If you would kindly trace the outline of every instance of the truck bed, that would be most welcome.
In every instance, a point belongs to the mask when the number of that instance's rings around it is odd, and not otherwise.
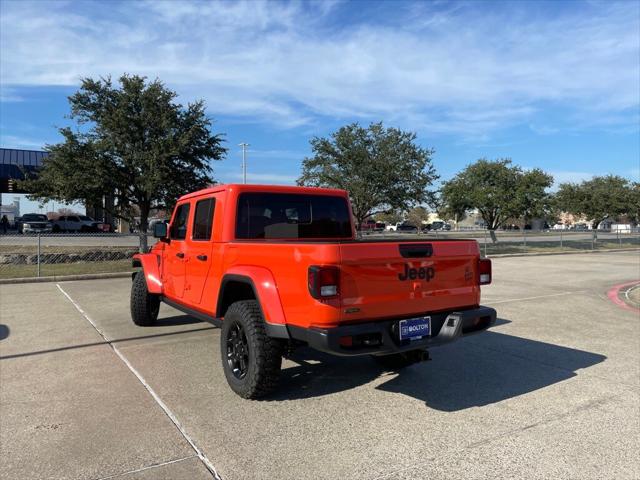
[[[322,239],[288,240],[284,239],[254,240],[235,240],[230,243],[238,248],[237,258],[246,258],[250,251],[256,264],[269,265],[281,292],[299,292],[294,301],[291,297],[283,303],[287,323],[307,328],[313,325],[354,323],[365,321],[399,318],[478,307],[480,300],[478,277],[479,245],[474,239],[386,239],[348,239],[340,240]],[[309,265],[337,265],[340,269],[340,299],[320,302],[309,297],[306,286],[307,269]],[[309,308],[314,308],[314,318],[308,315]]]
[[[357,241],[340,244],[341,291],[342,305],[342,321],[348,321],[392,318],[474,307],[479,304],[480,291],[477,279],[479,248],[475,240],[447,240],[433,241],[393,241],[377,242]]]

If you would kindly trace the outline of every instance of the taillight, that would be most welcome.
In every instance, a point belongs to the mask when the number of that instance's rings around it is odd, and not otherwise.
[[[492,280],[492,269],[491,260],[487,259],[480,259],[478,264],[479,280],[479,284],[482,285],[490,284]]]
[[[338,267],[330,266],[310,266],[308,270],[308,285],[309,291],[313,298],[320,299],[328,299],[337,297],[339,294],[339,282],[340,272]]]

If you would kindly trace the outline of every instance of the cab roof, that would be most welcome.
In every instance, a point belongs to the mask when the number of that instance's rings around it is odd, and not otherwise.
[[[186,200],[208,194],[224,191],[239,193],[248,192],[281,193],[326,195],[333,196],[348,197],[348,191],[340,189],[294,186],[270,185],[242,184],[224,184],[217,185],[186,194],[180,197],[178,201]]]

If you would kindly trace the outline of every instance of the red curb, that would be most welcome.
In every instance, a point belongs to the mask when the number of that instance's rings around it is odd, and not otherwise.
[[[625,302],[619,298],[619,291],[624,288],[627,287],[640,284],[640,281],[633,281],[613,286],[607,293],[608,298],[615,304],[619,307],[636,313],[640,313],[640,309],[632,307]]]

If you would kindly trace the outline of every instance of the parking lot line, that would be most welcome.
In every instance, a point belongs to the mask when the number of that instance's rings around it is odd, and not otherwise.
[[[57,283],[56,286],[60,291],[72,304],[78,311],[93,327],[97,332],[108,344],[114,352],[134,375],[151,395],[154,400],[165,413],[167,416],[176,427],[195,452],[196,456],[200,459],[215,479],[221,480],[214,466],[202,451],[196,444],[173,413],[157,394],[144,378],[133,366],[114,344],[110,343],[108,339],[104,333],[95,323],[76,301]]]
[[[162,467],[180,462],[194,458],[198,458],[196,454],[160,463],[151,465],[136,469],[121,473],[119,473],[95,479],[96,480],[107,480],[145,471],[156,468]]]
[[[578,291],[570,291],[558,293],[537,296],[512,299],[501,300],[495,301],[486,300],[486,303],[491,304],[498,304],[514,302],[540,299],[568,295],[579,294],[588,292],[588,290],[580,290]]]
[[[0,360],[19,358],[40,355],[78,349],[87,348],[103,345],[109,345],[115,343],[120,343],[158,338],[211,330],[217,328],[212,326],[174,332],[170,332],[148,335],[144,335],[125,338],[115,338],[110,340],[72,345],[43,350],[31,351],[23,353],[18,353],[4,356],[0,356]]]
[[[620,284],[613,286],[607,293],[607,297],[615,304],[619,307],[626,310],[634,312],[639,312],[640,308],[634,307],[635,303],[631,299],[629,296],[629,293],[636,288],[640,287],[640,283],[636,280]],[[621,291],[623,291],[625,297],[629,303],[625,302],[620,296],[621,295]]]

